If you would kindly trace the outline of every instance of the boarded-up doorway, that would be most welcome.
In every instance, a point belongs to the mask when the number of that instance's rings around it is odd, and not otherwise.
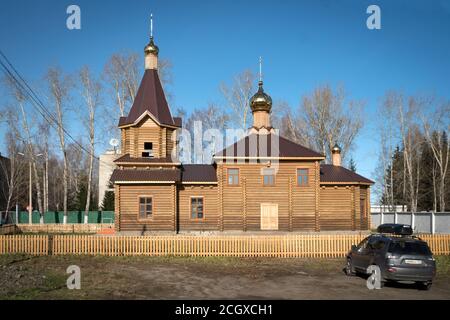
[[[261,230],[278,230],[278,204],[270,203],[261,203]]]
[[[361,198],[360,201],[360,228],[361,230],[368,229],[367,222],[367,214],[366,199]]]

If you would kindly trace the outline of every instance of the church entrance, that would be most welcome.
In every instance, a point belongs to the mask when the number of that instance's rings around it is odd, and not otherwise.
[[[261,230],[278,230],[278,204],[270,203],[261,203]]]

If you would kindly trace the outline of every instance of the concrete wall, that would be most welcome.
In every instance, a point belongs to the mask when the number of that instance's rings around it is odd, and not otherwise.
[[[381,221],[381,212],[371,212],[371,229],[375,229],[382,223],[396,223],[412,225],[415,232],[420,233],[442,233],[446,234],[450,233],[450,212],[438,213],[424,212],[414,213],[414,220],[411,212],[387,213],[383,213],[383,221]]]
[[[116,167],[114,160],[121,156],[120,151],[116,151],[107,151],[103,154],[99,156],[99,175],[98,188],[99,192],[98,205],[100,209],[102,204],[105,193],[107,190],[111,191],[115,190],[112,188],[108,188],[109,182],[110,177],[113,171]]]

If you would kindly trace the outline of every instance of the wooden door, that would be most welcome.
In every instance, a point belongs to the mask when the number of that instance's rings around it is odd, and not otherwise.
[[[268,203],[261,203],[261,230],[278,230],[278,204]]]
[[[365,199],[360,199],[360,229],[364,230],[365,229],[367,216],[366,211],[366,203]]]

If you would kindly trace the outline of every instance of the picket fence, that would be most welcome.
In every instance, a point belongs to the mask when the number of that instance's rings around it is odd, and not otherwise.
[[[44,235],[28,235],[0,236],[0,254],[19,253],[38,255],[95,255],[118,256],[140,255],[157,256],[223,256],[246,257],[273,257],[296,258],[333,258],[344,257],[353,244],[359,243],[366,235],[345,235],[341,234],[313,235],[301,234],[303,235],[280,235],[206,236],[184,236],[178,235],[156,236],[106,236],[84,235],[56,235],[52,236]],[[428,242],[435,255],[450,255],[450,235],[421,235],[422,239]]]

